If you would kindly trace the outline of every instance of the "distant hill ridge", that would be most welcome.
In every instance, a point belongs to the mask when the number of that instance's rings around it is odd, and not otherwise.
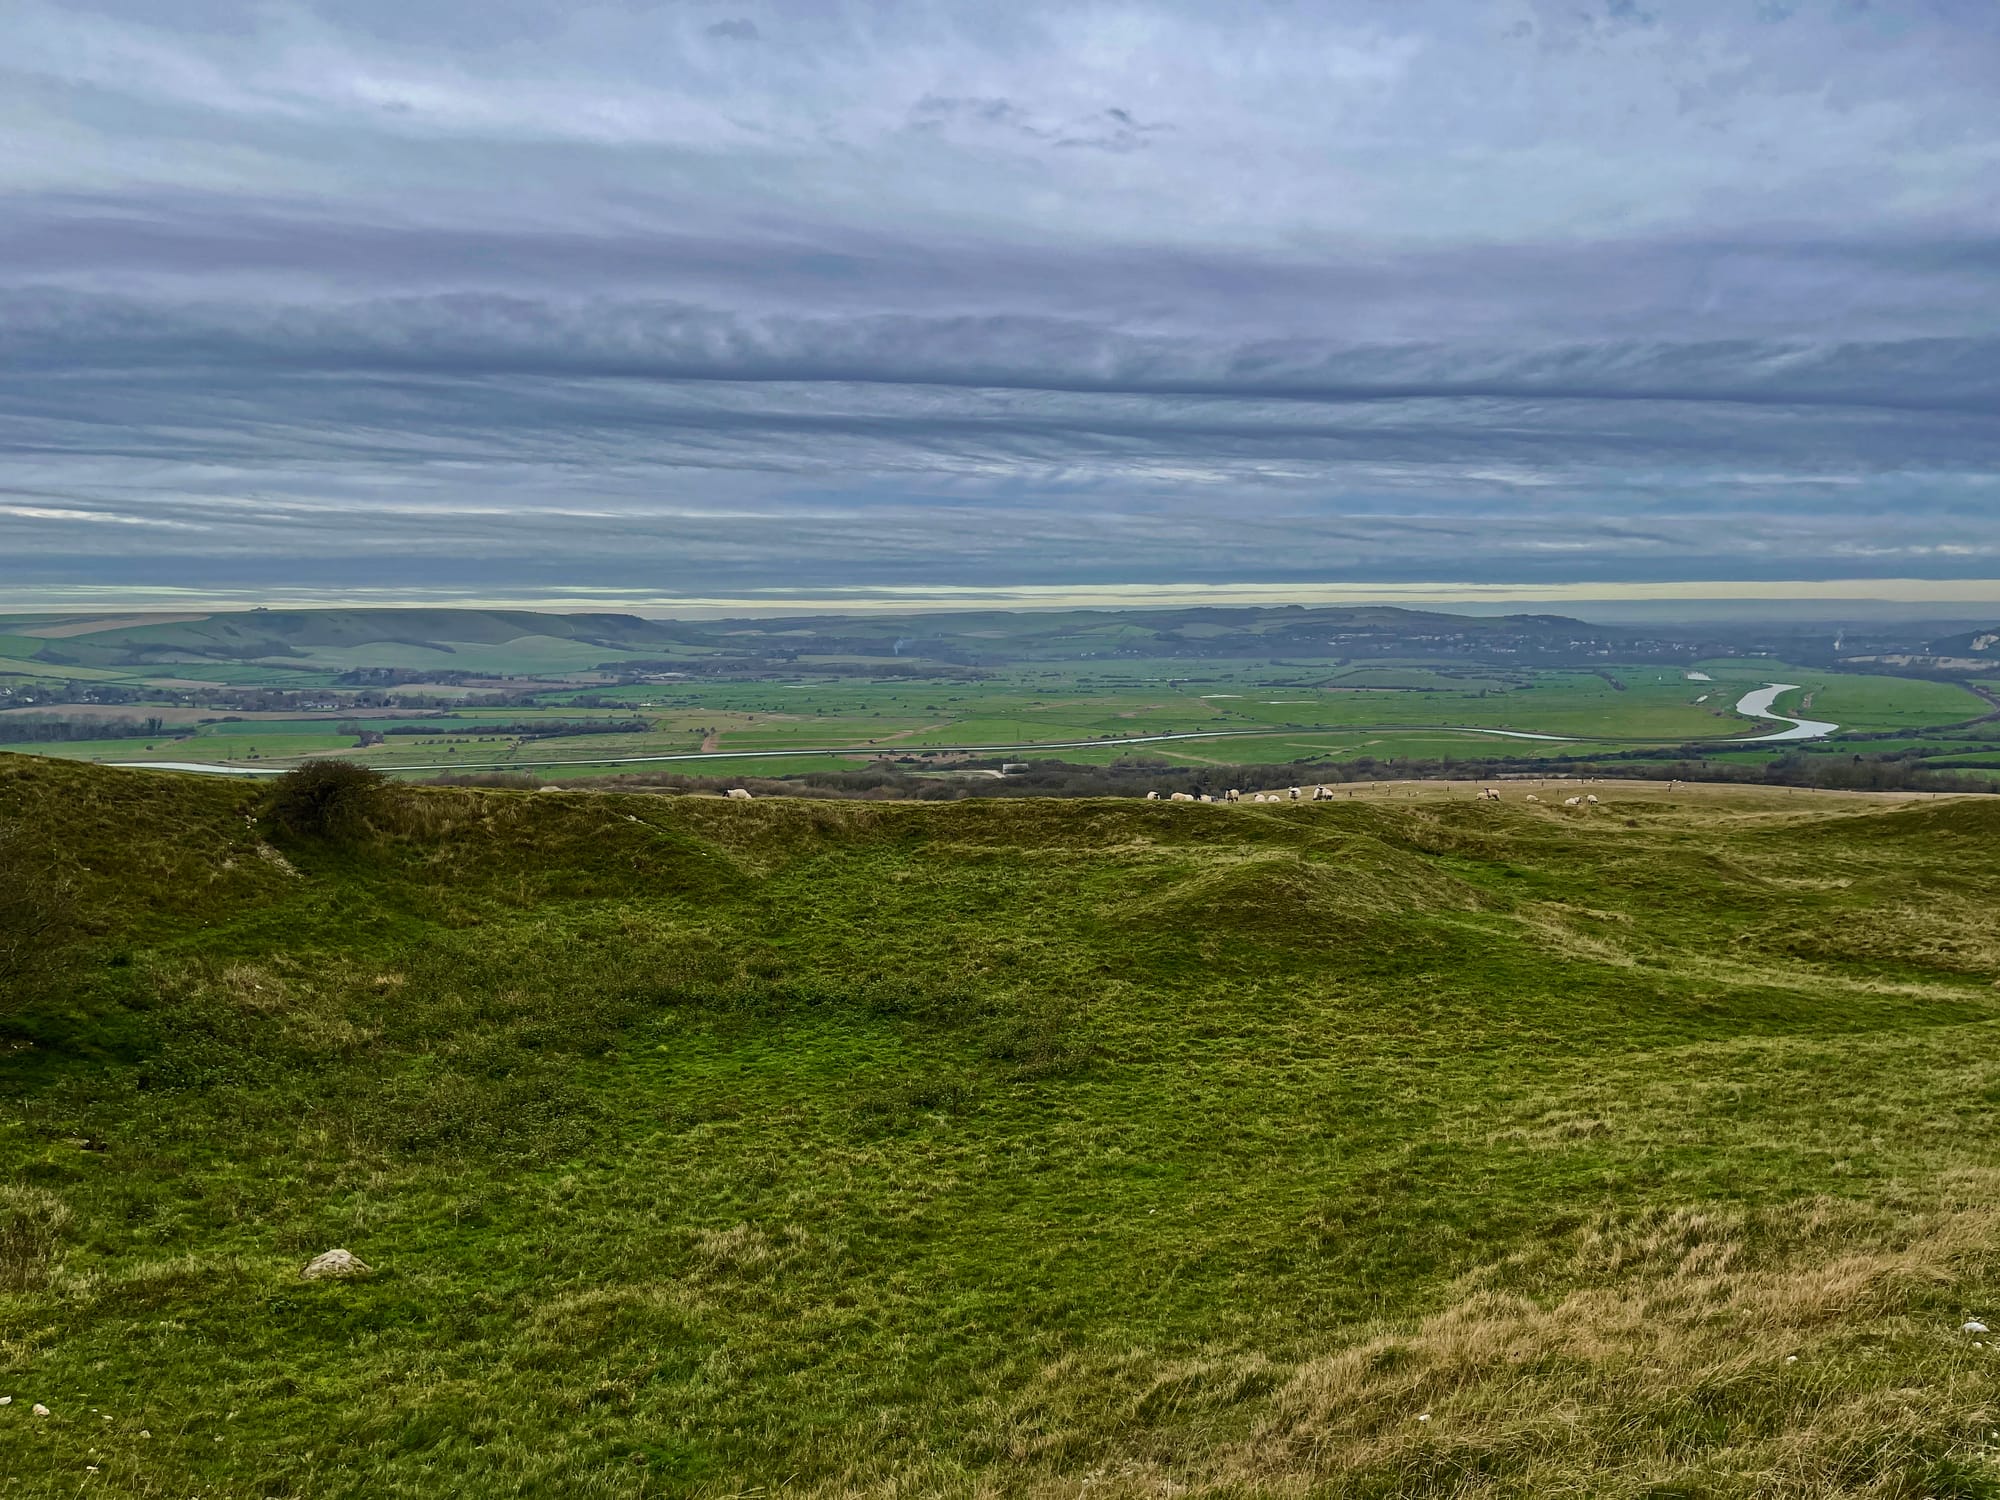
[[[130,615],[109,617],[95,630],[89,617],[15,627],[11,654],[47,664],[116,668],[181,660],[286,661],[374,646],[406,646],[450,656],[461,646],[497,646],[534,639],[570,642],[628,655],[686,650],[737,655],[765,655],[778,640],[787,649],[964,663],[1010,659],[1022,653],[1204,655],[1256,654],[1337,647],[1343,639],[1563,650],[1580,641],[1627,646],[1637,633],[1553,615],[1469,616],[1391,606],[1286,607],[918,613],[888,616],[808,615],[687,621],[620,614],[441,608],[252,610],[136,621]]]

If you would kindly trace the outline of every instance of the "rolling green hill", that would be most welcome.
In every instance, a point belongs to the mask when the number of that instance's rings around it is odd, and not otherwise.
[[[1343,1495],[1994,1495],[1997,1345],[1960,1325],[2000,1310],[1999,801],[1600,791],[1597,809],[1470,801],[1225,807],[1131,801],[830,803],[395,787],[354,837],[333,843],[276,832],[259,786],[0,755],[0,815],[13,877],[72,893],[67,962],[0,1013],[0,1491],[23,1495]],[[374,1269],[359,1280],[302,1281],[306,1260],[339,1245]]]
[[[1501,654],[1507,660],[1569,657],[1582,648],[1632,644],[1636,633],[1552,616],[1469,617],[1388,607],[1285,609],[1100,610],[888,616],[827,615],[712,621],[651,620],[629,615],[469,609],[264,609],[162,617],[65,620],[46,638],[21,635],[32,624],[14,624],[0,643],[0,657],[93,668],[204,661],[297,662],[344,668],[360,663],[451,667],[453,656],[472,654],[479,670],[567,668],[634,654],[718,653],[733,659],[855,658],[893,662],[990,663],[1123,656],[1230,658],[1292,652],[1377,654],[1391,646],[1454,654]]]
[[[556,646],[568,643],[574,650],[554,651],[564,667],[586,666],[632,648],[669,649],[676,633],[668,623],[645,621],[631,615],[587,615],[472,609],[253,610],[88,629],[37,641],[33,652],[17,653],[47,664],[77,664],[88,668],[203,661],[299,661],[338,669],[358,664],[467,665],[471,670],[535,670]],[[452,660],[470,649],[479,659],[465,664]]]

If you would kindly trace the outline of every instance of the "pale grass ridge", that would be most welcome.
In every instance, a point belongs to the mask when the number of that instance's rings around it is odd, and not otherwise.
[[[1022,1388],[991,1393],[981,1419],[996,1464],[973,1474],[941,1462],[881,1472],[878,1434],[862,1429],[831,1436],[848,1465],[845,1479],[794,1493],[901,1500],[931,1495],[1039,1497],[1584,1496],[1715,1495],[1791,1500],[1987,1492],[1911,1486],[1910,1467],[1943,1450],[1959,1475],[2000,1479],[2000,1414],[1993,1375],[2000,1350],[1960,1331],[1960,1291],[2000,1262],[2000,1172],[1953,1173],[1950,1195],[1917,1215],[1888,1217],[1842,1200],[1811,1198],[1753,1215],[1687,1209],[1592,1223],[1560,1243],[1462,1276],[1440,1311],[1411,1325],[1381,1325],[1296,1364],[1230,1349],[1182,1359],[1078,1353],[1046,1363]],[[742,1227],[707,1238],[711,1264],[754,1273],[772,1260],[763,1236]],[[603,1294],[584,1294],[548,1309],[551,1331],[604,1306]],[[1513,1286],[1520,1280],[1594,1283],[1545,1300]],[[691,1292],[662,1287],[614,1297],[688,1306]]]
[[[1669,1493],[1790,1497],[1911,1496],[1907,1462],[1944,1446],[1990,1478],[1996,1426],[1995,1352],[1956,1330],[1966,1312],[1952,1299],[1967,1273],[2000,1257],[2000,1174],[1961,1175],[1962,1194],[1911,1220],[1882,1224],[1854,1205],[1814,1198],[1753,1218],[1685,1209],[1621,1224],[1599,1222],[1573,1236],[1553,1264],[1500,1263],[1460,1279],[1443,1309],[1412,1326],[1384,1327],[1286,1370],[1259,1355],[1227,1354],[1116,1373],[1056,1363],[1003,1415],[997,1445],[1025,1470],[1041,1469],[1077,1446],[1059,1417],[1100,1425],[1076,1405],[1082,1390],[1120,1386],[1135,1431],[1143,1414],[1150,1432],[1122,1455],[1079,1473],[1025,1482],[1035,1496],[1630,1495]],[[1603,1282],[1545,1301],[1506,1286],[1521,1272]],[[856,1489],[883,1496],[924,1493],[906,1477]],[[1802,1248],[1776,1258],[1757,1247],[1775,1235]],[[1010,1493],[1014,1485],[985,1482],[967,1493]],[[1183,1423],[1156,1426],[1163,1407],[1177,1408]]]

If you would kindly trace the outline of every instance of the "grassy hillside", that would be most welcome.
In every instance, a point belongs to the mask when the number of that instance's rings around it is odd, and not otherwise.
[[[1217,807],[1139,802],[816,803],[398,788],[370,832],[339,846],[277,836],[258,817],[267,788],[0,755],[0,819],[76,891],[81,933],[67,973],[0,1020],[0,1494],[265,1495],[1204,1494],[1995,1495],[1995,1348],[1959,1325],[2000,1308],[1999,803],[1782,797],[1608,798],[1593,814],[1514,802]],[[363,1281],[303,1282],[298,1268],[337,1245],[376,1268]]]

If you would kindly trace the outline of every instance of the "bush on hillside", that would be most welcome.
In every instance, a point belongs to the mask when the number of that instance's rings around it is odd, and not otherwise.
[[[325,839],[349,838],[361,832],[384,806],[387,780],[381,773],[347,760],[309,760],[280,776],[274,787],[266,816],[280,828],[296,836]]]

